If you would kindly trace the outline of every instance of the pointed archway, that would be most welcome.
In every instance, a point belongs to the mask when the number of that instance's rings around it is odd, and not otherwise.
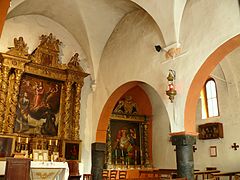
[[[184,121],[185,133],[187,134],[190,132],[196,132],[196,121],[195,123],[196,115],[196,110],[197,104],[199,97],[200,92],[206,80],[209,75],[219,63],[219,62],[223,60],[225,56],[232,52],[236,48],[240,47],[240,34],[239,34],[226,42],[219,47],[209,56],[196,74],[193,80],[189,89],[185,107],[184,117]]]
[[[100,142],[105,143],[106,141],[106,134],[110,118],[110,116],[114,107],[119,99],[123,96],[127,94],[132,96],[136,96],[140,97],[135,99],[140,106],[140,107],[144,107],[141,111],[142,114],[149,115],[149,117],[152,113],[152,109],[150,101],[147,95],[142,88],[140,88],[142,84],[142,82],[134,81],[133,82],[129,82],[123,85],[113,92],[111,96],[110,96],[103,109],[99,120],[96,135],[96,142]]]

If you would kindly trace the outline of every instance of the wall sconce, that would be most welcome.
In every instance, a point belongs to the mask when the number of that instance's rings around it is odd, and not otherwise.
[[[175,71],[170,69],[169,72],[167,79],[168,81],[168,88],[166,92],[166,94],[170,97],[168,98],[172,101],[170,102],[173,103],[174,97],[177,93],[177,92],[174,85],[174,81],[176,77],[176,73]]]

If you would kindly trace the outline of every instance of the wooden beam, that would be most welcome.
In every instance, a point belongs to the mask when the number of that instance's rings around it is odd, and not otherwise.
[[[0,38],[1,36],[1,35],[4,24],[7,14],[9,6],[10,6],[10,0],[0,0]]]

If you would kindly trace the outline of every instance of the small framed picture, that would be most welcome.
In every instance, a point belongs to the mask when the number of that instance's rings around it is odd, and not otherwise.
[[[217,157],[217,147],[215,146],[210,146],[210,157]]]
[[[71,141],[66,140],[64,141],[63,142],[63,154],[65,159],[68,160],[76,160],[80,161],[81,159],[81,141]]]
[[[42,150],[43,161],[48,161],[48,150]]]
[[[42,159],[42,155],[41,150],[33,149],[33,161],[38,161]]]
[[[52,153],[53,159],[51,160],[56,161],[57,161],[57,160],[59,157],[59,152],[54,152]]]
[[[0,160],[5,160],[6,157],[10,157],[14,152],[15,146],[15,137],[13,136],[0,135]]]

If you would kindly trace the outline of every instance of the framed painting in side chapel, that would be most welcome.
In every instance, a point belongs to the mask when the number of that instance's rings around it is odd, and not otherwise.
[[[0,160],[5,160],[7,156],[8,157],[12,156],[13,152],[14,154],[15,142],[15,137],[13,136],[0,135]]]
[[[60,106],[61,90],[62,82],[55,80],[46,78],[39,76],[27,74],[24,74],[21,81],[17,106],[16,114],[16,118],[14,126],[14,133],[32,134],[36,135],[57,136],[58,134],[58,128],[60,116]]]
[[[140,156],[141,154],[141,147],[140,143],[141,141],[140,128],[140,124],[139,122],[135,122],[120,120],[115,120],[111,119],[110,124],[112,143],[112,159],[116,161],[114,162],[120,163],[122,162],[118,162],[118,160],[124,157],[124,160],[125,164],[131,165],[140,164],[141,162]]]
[[[81,141],[65,140],[63,142],[62,153],[63,151],[63,157],[67,160],[76,160],[81,161]]]

